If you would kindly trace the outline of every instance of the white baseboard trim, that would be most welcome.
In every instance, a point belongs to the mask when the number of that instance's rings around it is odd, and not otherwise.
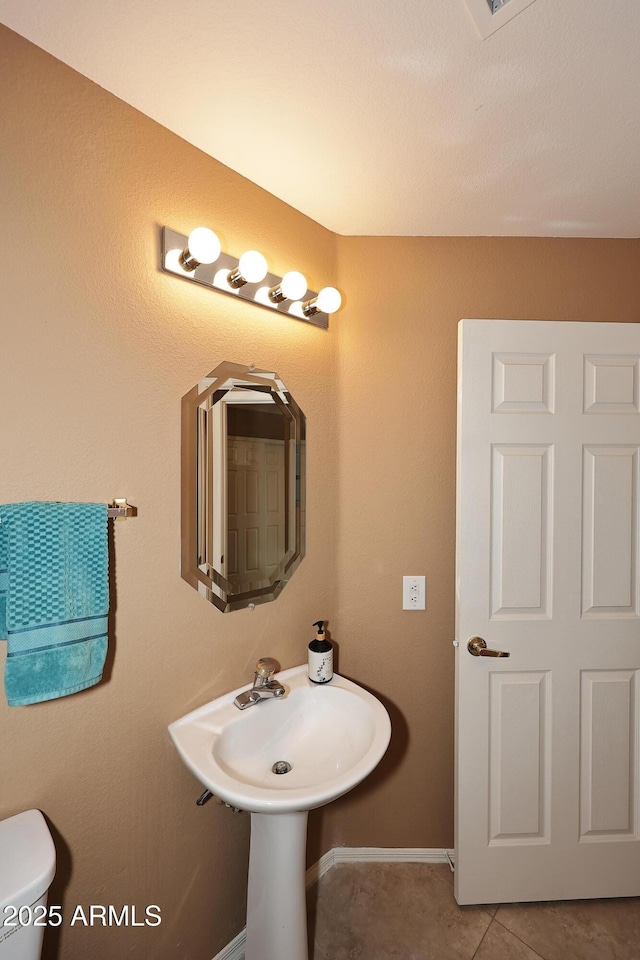
[[[306,871],[306,886],[307,890],[317,882],[335,863],[334,848],[326,853]]]
[[[450,859],[453,860],[453,851],[437,848],[346,848],[338,847],[329,852],[333,855],[333,862],[402,862],[425,863],[448,863]]]
[[[338,863],[345,862],[403,862],[426,863],[452,863],[454,858],[454,851],[440,848],[369,848],[361,847],[357,848],[337,847],[329,851],[307,870],[306,883],[307,889],[320,879],[331,867]]]
[[[245,928],[228,944],[212,960],[243,960],[245,954],[246,928]]]
[[[315,883],[335,864],[347,862],[396,862],[425,863],[447,863],[451,866],[454,860],[454,851],[436,848],[360,848],[336,847],[327,852],[306,871],[306,886],[308,890]],[[212,960],[243,960],[245,951],[246,929],[244,929],[226,946]]]

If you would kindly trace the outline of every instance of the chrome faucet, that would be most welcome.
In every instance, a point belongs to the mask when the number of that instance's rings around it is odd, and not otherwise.
[[[266,699],[279,698],[285,695],[285,689],[273,676],[280,665],[272,658],[260,658],[256,664],[254,680],[252,688],[239,694],[234,701],[235,706],[242,710]]]

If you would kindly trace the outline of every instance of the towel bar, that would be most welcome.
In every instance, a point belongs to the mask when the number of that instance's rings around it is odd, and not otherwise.
[[[107,513],[108,519],[124,519],[136,516],[137,514],[137,508],[131,505],[124,499],[114,499],[111,503],[107,505]],[[0,523],[2,523],[2,519],[0,517]]]
[[[135,516],[137,512],[136,508],[129,504],[125,498],[123,499],[114,499],[108,506],[107,515],[109,519],[125,519]]]

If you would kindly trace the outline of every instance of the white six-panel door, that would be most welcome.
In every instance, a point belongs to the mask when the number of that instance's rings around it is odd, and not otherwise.
[[[640,324],[463,320],[459,330],[456,683],[456,897],[459,903],[499,902],[640,895],[640,571],[639,566]],[[508,658],[472,656],[466,648],[470,637],[482,636],[488,649],[511,653]]]

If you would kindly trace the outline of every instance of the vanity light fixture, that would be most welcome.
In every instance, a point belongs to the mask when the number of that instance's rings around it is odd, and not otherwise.
[[[334,287],[329,286],[321,289],[319,293],[313,298],[306,301],[302,304],[302,311],[307,318],[312,316],[319,312],[329,315],[337,312],[340,308],[342,301],[340,292]]]
[[[223,252],[218,237],[207,227],[198,227],[186,236],[163,226],[162,230],[161,267],[163,271],[276,312],[325,328],[329,327],[329,316],[340,308],[342,300],[340,293],[333,287],[323,287],[318,294],[307,289],[307,281],[303,274],[295,270],[289,271],[281,277],[268,273],[266,258],[256,250],[246,251],[239,259]]]

